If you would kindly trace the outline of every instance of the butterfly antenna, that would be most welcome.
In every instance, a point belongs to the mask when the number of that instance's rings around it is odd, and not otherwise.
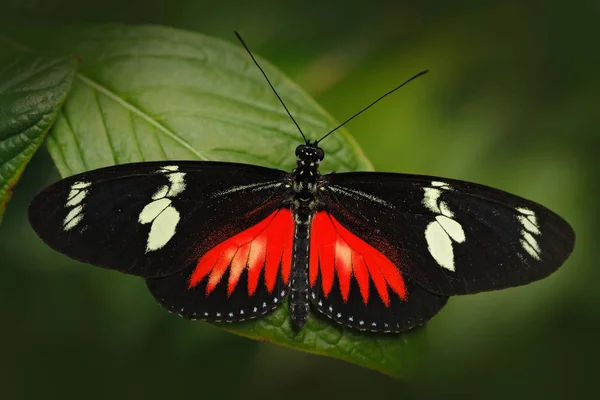
[[[237,31],[233,31],[246,50],[252,59],[267,81],[269,85],[281,103],[287,113],[291,119],[294,123],[301,134],[306,144],[309,143],[300,127],[288,109],[280,96],[277,92],[264,71],[257,61],[252,53],[249,48],[244,41],[241,36]]]
[[[425,70],[418,73],[407,80],[398,86],[384,94],[367,106],[358,112],[322,137],[322,138],[317,141],[317,145],[319,143],[331,134],[359,115],[364,112],[368,109],[387,96],[391,94],[413,80],[429,72],[429,70]]]

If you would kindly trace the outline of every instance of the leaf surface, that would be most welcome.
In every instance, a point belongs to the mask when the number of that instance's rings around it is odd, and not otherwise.
[[[51,133],[48,143],[51,154],[63,176],[118,163],[170,159],[218,160],[251,163],[289,170],[295,165],[294,148],[302,142],[300,134],[243,48],[226,41],[190,32],[155,26],[126,27],[121,25],[100,25],[56,30],[28,31],[27,45],[34,48],[75,53],[82,61],[71,93]],[[336,122],[301,89],[265,60],[260,60],[261,64],[308,138],[316,139],[336,126]],[[346,131],[341,130],[339,134],[331,136],[324,144],[327,156],[325,168],[339,170],[371,169],[371,165]]]
[[[74,78],[76,62],[72,57],[66,57],[16,52],[0,40],[0,222],[6,206],[12,194],[12,190],[32,156],[40,146],[57,116]]]

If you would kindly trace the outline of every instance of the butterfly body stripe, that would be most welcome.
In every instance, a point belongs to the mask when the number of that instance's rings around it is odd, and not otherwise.
[[[309,303],[308,294],[309,284],[308,280],[310,232],[310,223],[312,215],[302,210],[296,210],[295,215],[294,248],[292,262],[292,270],[290,292],[290,310],[291,318],[295,326],[299,328],[303,327],[308,318],[309,310]]]
[[[319,159],[315,158],[310,161],[300,156],[297,161],[297,167],[292,173],[293,189],[294,193],[292,204],[295,221],[291,280],[290,285],[290,313],[293,324],[299,329],[304,326],[308,318],[310,305],[308,296],[309,290],[309,270],[311,222],[316,209],[317,201],[315,195],[320,174],[318,170]]]

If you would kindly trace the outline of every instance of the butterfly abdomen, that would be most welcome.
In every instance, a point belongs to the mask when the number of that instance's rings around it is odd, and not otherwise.
[[[308,319],[309,309],[308,288],[309,246],[310,240],[309,240],[311,216],[312,215],[302,209],[294,211],[295,228],[294,230],[293,251],[290,294],[290,310],[291,318],[294,324],[298,329],[302,328]]]

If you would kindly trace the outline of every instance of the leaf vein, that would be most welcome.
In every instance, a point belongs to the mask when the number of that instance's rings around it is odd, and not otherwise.
[[[94,100],[98,108],[98,111],[102,125],[113,160],[113,164],[118,164],[118,162],[115,148],[112,141],[106,121],[106,117],[105,117],[103,108],[98,97],[98,91],[93,89]]]
[[[48,148],[53,146],[57,150],[59,154],[58,155],[62,161],[62,165],[70,171],[69,175],[72,175],[73,171],[72,169],[68,167],[65,155],[63,151],[62,146],[60,146],[52,135],[48,135],[46,139],[47,144]],[[55,163],[60,172],[61,172],[57,162],[55,160]]]
[[[241,105],[260,112],[265,113],[273,114],[278,117],[280,117],[284,120],[289,121],[289,118],[285,112],[281,111],[281,107],[271,106],[266,103],[257,103],[227,96],[220,93],[208,91],[195,87],[171,85],[149,85],[138,89],[126,92],[128,96],[133,96],[148,91],[152,91],[164,89],[172,90],[178,90],[185,93],[190,93],[196,95],[203,95],[212,99],[216,98],[221,99],[230,104],[237,105]],[[310,128],[316,130],[318,129],[324,132],[335,125],[330,121],[322,119],[316,119],[307,115],[300,109],[295,109],[293,113],[294,117],[303,124],[302,128],[306,128],[310,126]],[[286,98],[286,104],[290,103]]]
[[[131,126],[131,130],[133,134],[134,140],[141,158],[142,163],[143,162],[147,161],[146,160],[143,153],[140,141],[138,136],[138,132],[135,126],[135,121],[133,120],[133,116],[132,112],[128,109],[128,115]]]
[[[78,72],[77,78],[85,84],[96,90],[116,102],[141,118],[156,128],[161,132],[175,141],[202,160],[208,160],[208,158],[198,151],[179,135],[152,118],[141,110],[123,99],[105,87],[101,85],[82,74]]]
[[[70,120],[66,111],[67,110],[63,108],[63,110],[61,110],[61,113],[64,117],[68,129],[72,136],[76,146],[78,150],[79,157],[85,170],[89,170],[89,168],[83,156],[83,152],[72,125]],[[71,170],[73,170],[72,167]],[[59,145],[60,147],[60,142]]]
[[[168,156],[161,142],[156,133],[156,130],[152,130],[153,134],[153,135],[155,138],[159,148],[162,153],[165,160],[168,160]]]

